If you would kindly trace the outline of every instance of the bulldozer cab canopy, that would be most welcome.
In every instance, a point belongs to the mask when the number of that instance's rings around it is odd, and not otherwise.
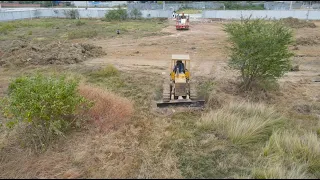
[[[185,17],[186,15],[186,17],[190,15],[188,14],[184,14]],[[181,14],[177,14],[181,17],[183,15]]]
[[[189,55],[175,54],[172,55],[172,60],[190,60],[190,59]]]
[[[174,68],[178,61],[181,61],[183,64],[184,69],[189,69],[190,63],[190,59],[189,55],[175,54],[172,55],[171,69]]]
[[[184,19],[188,19],[189,18],[189,14],[184,14]],[[178,14],[178,18],[182,18],[183,15],[182,14]]]

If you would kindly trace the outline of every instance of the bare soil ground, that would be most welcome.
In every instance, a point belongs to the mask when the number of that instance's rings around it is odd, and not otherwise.
[[[174,27],[174,21],[170,21],[170,25],[161,31],[171,33],[171,35],[156,37],[147,37],[138,39],[122,38],[111,40],[88,41],[101,47],[106,51],[108,55],[104,57],[92,59],[84,62],[87,65],[102,65],[110,63],[115,64],[118,68],[126,70],[139,69],[146,71],[161,73],[168,73],[171,54],[189,54],[191,58],[191,75],[197,77],[202,76],[214,78],[217,81],[223,81],[229,79],[233,79],[237,76],[236,72],[232,71],[227,64],[226,40],[227,36],[223,29],[223,24],[228,22],[213,21],[211,22],[193,22],[189,31],[177,31]],[[300,71],[292,72],[288,72],[280,81],[284,87],[283,92],[289,92],[294,94],[296,93],[291,91],[299,91],[304,93],[310,100],[319,102],[319,92],[320,84],[312,81],[320,78],[320,61],[319,59],[320,53],[317,45],[313,46],[298,45],[298,50],[295,50],[296,55],[293,60],[294,64],[298,64]],[[320,35],[319,29],[320,23],[315,21],[317,28],[301,28],[295,30],[295,37],[312,37]],[[287,99],[288,101],[293,100],[292,97]],[[296,85],[297,89],[291,87]]]
[[[215,83],[214,93],[217,103],[228,103],[232,101],[247,99],[237,94],[235,84],[238,73],[228,67],[228,57],[225,49],[227,36],[223,29],[223,24],[229,22],[215,21],[193,21],[189,31],[177,31],[174,26],[174,21],[169,20],[169,25],[153,36],[129,36],[125,30],[118,36],[109,38],[73,39],[69,43],[87,43],[101,48],[107,54],[97,57],[89,58],[76,64],[59,66],[55,69],[59,72],[65,69],[79,73],[84,77],[90,71],[112,64],[122,71],[122,75],[114,79],[100,78],[101,79],[88,78],[88,82],[98,85],[130,99],[134,100],[136,109],[130,123],[106,134],[97,134],[95,130],[81,131],[73,133],[52,146],[44,154],[34,155],[16,147],[14,143],[8,140],[8,136],[0,132],[0,178],[133,178],[183,178],[187,177],[206,178],[234,178],[236,173],[246,172],[251,163],[248,153],[240,154],[237,148],[216,137],[211,137],[215,143],[214,153],[209,153],[214,162],[209,161],[210,167],[202,163],[209,159],[201,156],[194,160],[191,154],[181,157],[174,151],[178,148],[167,142],[175,136],[177,143],[183,143],[183,137],[189,138],[188,131],[179,130],[182,126],[200,118],[200,114],[191,110],[167,109],[169,116],[150,113],[150,102],[154,101],[162,82],[162,78],[169,78],[171,54],[189,54],[191,58],[191,77],[198,81],[211,81]],[[282,113],[298,126],[306,129],[317,130],[320,124],[320,83],[312,80],[320,80],[320,44],[314,44],[310,47],[306,42],[297,46],[293,63],[299,65],[299,71],[289,72],[279,80],[280,89],[277,93],[264,94],[263,102],[276,106]],[[4,93],[8,85],[9,79],[17,75],[21,72],[29,72],[38,69],[45,71],[53,67],[48,65],[44,67],[21,67],[17,69],[7,69],[0,66],[0,94]],[[320,22],[315,22],[316,28],[300,28],[294,29],[296,38],[320,37]],[[194,169],[183,169],[183,165],[188,157],[193,162],[199,162]],[[184,146],[191,147],[197,142],[190,142]],[[6,41],[2,41],[0,47],[4,47]],[[188,114],[178,114],[183,111]],[[202,173],[203,169],[208,171]]]

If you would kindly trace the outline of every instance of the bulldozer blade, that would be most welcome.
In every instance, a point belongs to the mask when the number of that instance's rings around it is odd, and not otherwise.
[[[184,100],[182,101],[180,100],[172,100],[168,102],[159,102],[157,103],[157,107],[162,108],[162,107],[175,106],[179,106],[196,107],[203,107],[205,102],[204,100],[186,100],[188,101]]]

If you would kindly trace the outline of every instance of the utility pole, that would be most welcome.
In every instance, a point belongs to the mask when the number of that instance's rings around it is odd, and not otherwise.
[[[292,0],[290,3],[290,10],[292,10]]]
[[[165,10],[165,1],[163,1],[163,10]]]

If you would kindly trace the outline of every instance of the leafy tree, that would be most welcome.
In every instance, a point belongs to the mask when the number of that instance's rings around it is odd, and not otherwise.
[[[245,19],[242,18],[241,22],[235,22],[225,25],[224,31],[228,33],[231,44],[230,50],[230,58],[229,65],[234,68],[240,71],[244,90],[250,90],[253,85],[262,85],[268,82],[275,82],[276,79],[280,77],[290,69],[290,62],[289,58],[294,55],[289,51],[288,47],[293,41],[292,37],[293,37],[292,31],[278,21],[269,21],[262,19],[251,20],[250,17]]]
[[[134,19],[141,18],[142,14],[141,11],[136,8],[135,8],[130,12],[130,16],[134,18]]]
[[[42,5],[45,7],[49,7],[53,6],[53,1],[43,1]]]
[[[105,18],[110,21],[113,20],[125,20],[129,17],[128,16],[126,9],[121,9],[121,7],[119,4],[118,9],[114,10],[112,10],[108,11],[105,15]]]
[[[73,9],[69,10],[64,10],[64,14],[67,18],[74,19],[78,19],[80,15],[79,16],[79,11],[76,9]]]

